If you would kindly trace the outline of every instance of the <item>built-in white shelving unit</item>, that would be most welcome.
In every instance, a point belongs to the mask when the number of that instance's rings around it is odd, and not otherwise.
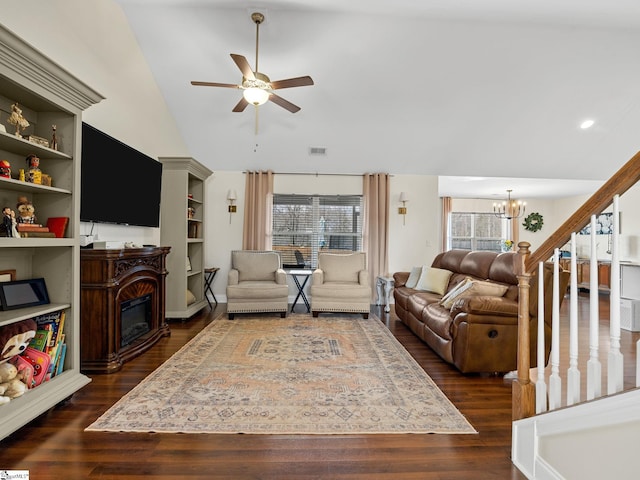
[[[192,158],[186,157],[162,157],[158,159],[163,163],[161,213],[161,245],[170,246],[171,250],[167,257],[167,268],[169,272],[166,284],[166,318],[188,318],[208,305],[205,295],[204,249],[205,233],[204,224],[206,220],[205,209],[205,181],[213,172]],[[195,302],[187,303],[187,289],[194,294]]]
[[[44,277],[51,303],[0,312],[0,327],[25,319],[61,310],[66,314],[64,329],[67,350],[62,373],[0,407],[0,438],[4,438],[50,408],[66,399],[91,380],[80,373],[79,240],[81,112],[104,98],[0,24],[0,123],[5,126],[6,132],[0,131],[0,159],[9,161],[12,168],[12,178],[0,177],[0,201],[2,207],[8,206],[15,210],[18,196],[26,196],[34,205],[38,223],[46,224],[49,217],[68,217],[69,221],[64,238],[0,238],[0,270],[15,270],[17,280]],[[36,144],[15,135],[15,127],[6,122],[16,101],[30,125],[22,134],[52,139],[52,125],[56,125],[57,150]],[[32,153],[39,157],[42,172],[51,176],[52,186],[32,184],[18,179],[18,169],[26,168],[25,158]]]

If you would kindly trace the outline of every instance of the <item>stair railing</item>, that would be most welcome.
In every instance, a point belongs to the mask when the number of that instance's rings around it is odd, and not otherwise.
[[[591,217],[603,211],[613,203],[616,210],[617,198],[637,183],[640,179],[640,151],[620,169],[532,253],[528,242],[518,243],[519,263],[517,267],[519,272],[518,349],[517,376],[512,385],[512,419],[516,420],[533,416],[537,412],[536,403],[542,403],[541,393],[536,400],[536,385],[540,383],[540,371],[538,371],[538,381],[534,384],[530,377],[530,365],[529,302],[531,277],[541,263],[554,257],[554,291],[552,323],[552,355],[559,350],[553,343],[559,332],[559,289],[556,283],[558,276],[558,249],[571,240],[572,236],[593,221]],[[614,211],[615,223],[612,249],[611,312],[612,348],[609,353],[610,377],[609,392],[616,391],[621,382],[618,370],[622,371],[622,360],[619,354],[619,346],[620,310],[619,293],[618,228],[618,218]],[[556,359],[551,358],[551,378],[549,388],[549,406],[555,408],[559,405],[557,390],[559,379],[555,377]],[[577,378],[579,390],[579,371],[571,364],[569,385],[575,385]],[[577,297],[577,287],[573,288],[574,279],[570,282],[571,295],[570,301]],[[570,347],[570,363],[575,363],[577,348]],[[592,362],[591,373],[587,376],[596,374],[598,365]],[[575,323],[571,313],[574,307],[570,304],[570,323]],[[572,265],[571,275],[575,276],[576,265]],[[597,296],[597,284],[590,289]],[[597,311],[597,306],[592,305],[590,311]],[[570,343],[574,344],[577,340],[571,336]],[[544,367],[544,361],[538,361],[538,365]],[[593,262],[596,255],[594,250],[591,256]],[[571,386],[572,396],[576,386]],[[616,327],[618,331],[617,340],[615,333]],[[572,254],[572,263],[576,254]],[[592,380],[592,389],[596,382]]]

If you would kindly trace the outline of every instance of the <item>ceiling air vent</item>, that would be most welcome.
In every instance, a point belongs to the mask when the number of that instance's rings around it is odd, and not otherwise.
[[[326,147],[310,147],[309,150],[309,154],[312,155],[326,155]]]

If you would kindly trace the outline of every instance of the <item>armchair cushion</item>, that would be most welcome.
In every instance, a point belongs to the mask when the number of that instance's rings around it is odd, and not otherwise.
[[[326,253],[319,256],[318,264],[318,268],[324,272],[324,282],[348,282],[359,283],[359,272],[366,269],[364,254],[330,254]]]
[[[238,271],[238,281],[275,281],[275,273],[280,267],[280,258],[277,252],[241,251],[234,251],[232,254],[232,268]]]
[[[361,313],[367,318],[370,310],[371,288],[369,284],[369,275],[366,269],[366,256],[364,252],[356,252],[349,254],[339,254],[321,253],[318,258],[318,268],[312,273],[311,298],[311,307],[314,318],[320,312],[348,312]]]
[[[235,313],[268,312],[280,312],[284,317],[288,307],[288,286],[286,280],[286,272],[280,268],[280,257],[278,252],[272,251],[233,251],[231,268],[228,275],[227,296],[227,311],[231,320]]]

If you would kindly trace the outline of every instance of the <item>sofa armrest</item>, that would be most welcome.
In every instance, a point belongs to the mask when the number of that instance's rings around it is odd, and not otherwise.
[[[358,281],[360,285],[364,285],[365,286],[369,285],[369,272],[366,270],[360,270],[358,274]]]
[[[312,285],[322,285],[324,282],[324,275],[323,270],[319,269],[315,269],[313,272],[312,277]]]
[[[410,274],[410,272],[395,272],[393,275],[394,280],[394,284],[395,288],[405,286]]]
[[[287,274],[284,269],[278,268],[275,273],[275,278],[276,284],[284,285],[287,284]]]
[[[453,317],[460,313],[465,313],[477,315],[512,317],[517,317],[518,313],[518,302],[503,297],[489,296],[473,296],[469,297],[463,297],[455,301],[454,305],[452,306],[451,311]]]
[[[236,269],[230,269],[228,273],[228,285],[237,285],[239,280],[239,271]]]

